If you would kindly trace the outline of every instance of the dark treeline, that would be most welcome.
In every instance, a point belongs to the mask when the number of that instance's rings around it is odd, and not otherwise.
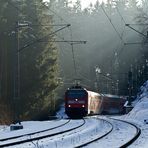
[[[58,69],[57,60],[57,48],[53,42],[41,43],[38,39],[42,38],[53,31],[53,28],[49,25],[53,24],[52,16],[47,13],[47,6],[40,0],[30,0],[32,1],[25,0],[21,1],[15,0],[11,1],[7,0],[1,0],[0,3],[0,123],[9,123],[13,120],[22,119],[37,119],[46,117],[54,112],[54,100],[56,95],[55,91],[58,85],[57,82]],[[53,35],[46,38],[47,39],[52,39],[55,37]],[[18,53],[19,55],[19,66],[18,63]],[[48,25],[50,26],[43,26]]]
[[[60,0],[56,1],[50,1],[50,8],[55,11],[62,17],[61,19],[58,15],[54,18],[56,22],[68,22],[72,24],[73,40],[84,40],[88,41],[86,45],[81,44],[77,45],[74,45],[74,50],[76,63],[77,73],[75,76],[71,47],[70,45],[60,44],[60,53],[61,65],[62,69],[61,73],[65,84],[67,86],[74,81],[75,77],[76,78],[80,79],[81,83],[91,90],[98,90],[103,93],[108,93],[124,95],[129,95],[129,85],[131,89],[132,96],[136,94],[140,85],[148,78],[147,73],[148,60],[147,59],[147,44],[145,43],[146,37],[129,28],[126,24],[132,24],[131,27],[140,32],[147,35],[147,26],[141,25],[133,25],[136,24],[143,24],[147,23],[148,18],[147,13],[148,4],[146,0],[141,1],[142,4],[138,4],[138,1],[134,0],[120,0],[112,1],[110,0],[106,3],[101,3],[100,4],[98,0],[95,5],[90,3],[89,7],[82,10],[80,0],[78,0],[72,5],[70,1],[66,0]],[[64,40],[71,40],[70,31],[63,31],[59,36],[60,38],[64,38]]]

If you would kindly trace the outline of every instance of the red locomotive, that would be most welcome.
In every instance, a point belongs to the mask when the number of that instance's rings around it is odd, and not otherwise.
[[[69,117],[73,118],[78,117],[82,117],[91,114],[114,114],[123,113],[124,106],[125,100],[123,97],[121,97],[113,95],[108,95],[100,94],[90,91],[89,91],[82,87],[77,85],[68,89],[67,90],[65,93],[65,112]]]

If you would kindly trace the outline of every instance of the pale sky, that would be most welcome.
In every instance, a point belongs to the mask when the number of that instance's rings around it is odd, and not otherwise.
[[[81,0],[82,8],[83,9],[87,7],[87,5],[88,7],[90,3],[95,4],[97,0],[85,0]],[[98,0],[100,3],[103,2],[107,2],[107,0]],[[71,1],[76,2],[76,0],[68,0]],[[138,0],[139,2],[140,5],[141,0]],[[114,0],[112,0],[112,1],[113,1]]]
[[[90,3],[95,4],[97,0],[81,0],[82,8],[82,9],[87,7]],[[108,0],[99,0],[99,2],[103,2],[102,1],[106,2]],[[69,0],[75,2],[77,0]]]
[[[82,9],[87,7],[90,3],[94,4],[97,0],[81,0],[82,8]],[[99,0],[99,2],[103,2],[102,1],[106,2],[108,0]],[[70,0],[68,1],[76,2],[76,0]],[[45,1],[50,1],[48,0],[42,0]]]
[[[81,0],[82,8],[83,9],[87,7],[87,5],[88,7],[90,3],[95,4],[95,3],[97,0]],[[98,0],[100,2],[106,2],[108,0]],[[70,0],[68,1],[76,2],[76,0]],[[139,4],[140,2],[142,0],[139,0]],[[48,0],[43,0],[46,1],[50,1]]]

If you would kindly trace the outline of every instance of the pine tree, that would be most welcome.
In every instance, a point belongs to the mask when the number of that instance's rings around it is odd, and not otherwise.
[[[40,0],[34,0],[30,1],[26,0],[20,1],[6,1],[2,0],[0,3],[0,20],[0,36],[1,40],[0,49],[0,99],[1,103],[5,106],[5,110],[1,110],[1,115],[3,111],[4,111],[6,115],[8,121],[14,120],[13,115],[17,112],[19,117],[28,119],[37,117],[43,113],[49,114],[54,112],[54,108],[52,107],[52,103],[56,96],[55,90],[57,87],[57,76],[58,72],[57,59],[57,50],[56,46],[52,42],[46,43],[41,43],[39,39],[45,36],[53,31],[53,28],[50,26],[46,27],[43,25],[49,25],[53,23],[52,18],[47,12],[47,6]],[[14,94],[15,93],[14,89],[16,84],[17,78],[15,80],[17,67],[16,62],[18,51],[20,55],[20,96],[16,102]],[[22,24],[28,24],[24,27],[18,26]],[[53,40],[53,36],[45,39]],[[16,105],[22,107],[20,108],[16,107]],[[0,121],[6,120],[2,118]],[[12,114],[9,114],[11,110]],[[19,48],[17,47],[19,43]]]

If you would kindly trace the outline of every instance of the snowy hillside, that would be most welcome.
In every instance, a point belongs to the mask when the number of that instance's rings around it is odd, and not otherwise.
[[[143,85],[142,87],[141,85],[140,91],[137,96],[137,98],[135,102],[134,103],[135,105],[132,111],[127,115],[126,119],[133,119],[141,122],[145,122],[143,121],[148,119],[148,81],[146,81]]]
[[[141,130],[141,134],[140,136],[130,148],[148,148],[148,140],[147,142],[148,136],[148,81],[146,81],[143,85],[142,87],[141,85],[140,91],[137,96],[137,98],[134,103],[135,105],[131,112],[128,114],[122,117],[122,119],[130,121],[135,123],[139,126]]]

